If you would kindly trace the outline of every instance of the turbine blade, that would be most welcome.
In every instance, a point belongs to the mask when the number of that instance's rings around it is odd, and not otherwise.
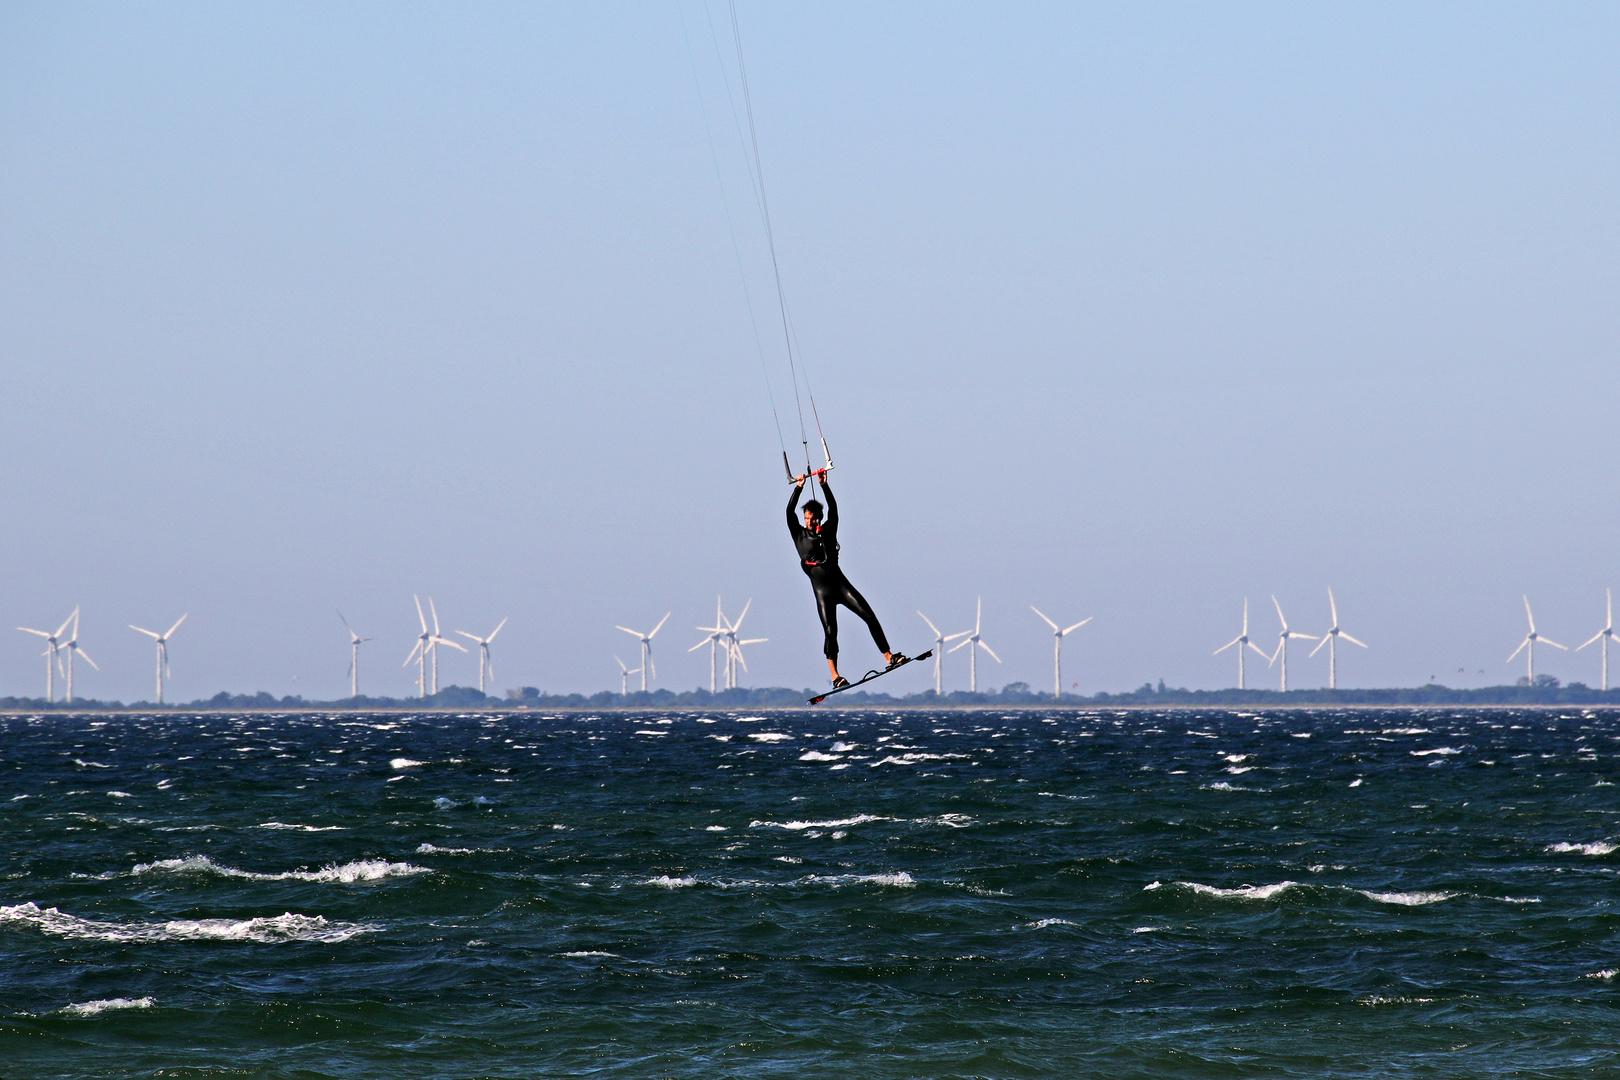
[[[68,627],[74,620],[77,613],[77,608],[74,612],[70,614],[56,632],[54,636],[60,638],[64,635]]]
[[[1042,612],[1031,604],[1031,610],[1035,613],[1055,631],[1059,631],[1058,625]]]
[[[980,640],[976,643],[987,652],[998,663],[1002,663],[999,657],[984,641]]]
[[[436,611],[436,606],[432,597],[430,595],[430,612],[432,616],[433,624],[433,632],[436,637],[440,634],[440,629],[439,620]]]
[[[1530,640],[1527,636],[1508,658],[1506,662],[1510,662],[1529,645]]]
[[[936,638],[941,637],[939,630],[919,609],[917,613],[929,627],[931,631],[935,634]]]
[[[456,633],[462,636],[466,636],[471,640],[480,644],[484,643],[483,639],[478,638],[476,635],[463,631],[457,631]]]
[[[1262,657],[1267,657],[1270,655],[1259,647],[1252,641],[1246,643],[1248,647]]]
[[[505,617],[484,641],[485,643],[492,642],[501,630],[509,621],[509,617]]]
[[[99,671],[99,666],[81,649],[75,648],[74,650],[77,654],[78,658],[91,665],[92,668]]]
[[[968,638],[947,650],[947,652],[953,653],[961,648],[972,644],[972,639]]]
[[[641,633],[622,626],[616,626],[616,628],[637,637],[639,639],[643,636]]]
[[[1321,638],[1319,642],[1311,651],[1307,656],[1314,657],[1319,650],[1330,641],[1331,634],[1324,634]]]
[[[623,673],[628,674],[629,670],[621,659],[615,655],[615,659],[618,663]]]
[[[1061,635],[1065,635],[1089,623],[1093,617],[1089,617],[1061,631]]]
[[[1294,639],[1317,640],[1317,636],[1298,632],[1288,631],[1287,637]]]
[[[453,648],[463,652],[467,652],[466,648],[455,642],[446,638],[435,636],[430,641],[436,645],[442,644]]]
[[[340,619],[347,628],[349,625],[341,610],[337,610],[337,615],[338,613]],[[352,634],[352,627],[350,627]]]
[[[415,603],[418,614],[422,632],[427,633],[427,624],[426,619],[420,605],[419,596],[413,595],[413,599]]]
[[[48,632],[40,630],[22,627],[17,627],[18,630],[39,636],[44,639],[48,639],[52,636]],[[149,633],[149,631],[142,631]]]
[[[180,617],[169,629],[163,636],[165,640],[170,637],[188,617],[189,611]]]
[[[1346,633],[1341,632],[1340,636],[1344,639],[1356,645],[1365,648],[1369,647],[1366,644]]]
[[[1213,655],[1217,655],[1227,649],[1239,644],[1244,640],[1241,635],[1214,651]]]
[[[422,640],[418,639],[410,653],[405,660],[401,667],[408,667],[412,661],[416,659],[418,654],[422,647]]]
[[[1286,632],[1287,628],[1287,624],[1280,607],[1280,604],[1273,593],[1271,596],[1282,627]]]
[[[1535,632],[1535,626],[1532,612],[1526,595],[1522,596],[1527,616],[1527,618],[1531,632]]]
[[[671,614],[670,612],[666,612],[666,614],[647,636],[649,640],[656,635],[656,634],[667,621]]]
[[[1581,645],[1576,647],[1575,651],[1579,651],[1600,640],[1605,636],[1605,631],[1601,630],[1598,633]]]
[[[130,624],[130,628],[149,636],[155,640],[160,640],[162,636],[155,632]],[[38,633],[38,631],[32,631],[30,632]]]
[[[942,639],[947,642],[968,636],[973,632],[970,631],[963,631],[947,636]]]
[[[1334,628],[1338,626],[1338,622],[1336,610],[1336,604],[1331,587],[1328,589],[1330,601],[1330,611]]]
[[[1537,641],[1546,644],[1564,651],[1568,651],[1567,647],[1554,641],[1547,637],[1538,635]]]

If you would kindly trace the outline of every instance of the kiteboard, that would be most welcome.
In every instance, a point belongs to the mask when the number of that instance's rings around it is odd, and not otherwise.
[[[885,668],[881,670],[870,671],[862,678],[808,699],[810,704],[817,704],[823,701],[828,697],[838,693],[858,687],[896,670],[910,663],[927,659],[933,655],[932,650],[928,650],[915,657],[909,657],[900,663]]]

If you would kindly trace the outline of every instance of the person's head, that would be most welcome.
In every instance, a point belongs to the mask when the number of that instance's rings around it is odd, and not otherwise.
[[[814,527],[820,524],[823,514],[823,505],[818,501],[813,499],[803,504],[804,519],[806,527]]]

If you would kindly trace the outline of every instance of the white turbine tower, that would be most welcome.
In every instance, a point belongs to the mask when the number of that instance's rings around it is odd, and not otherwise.
[[[1268,656],[1248,638],[1248,601],[1244,598],[1242,631],[1236,638],[1214,651],[1213,655],[1217,655],[1229,648],[1237,646],[1239,690],[1246,689],[1245,647],[1254,651],[1263,658]]]
[[[1609,690],[1609,641],[1615,638],[1615,602],[1614,589],[1604,589],[1604,595],[1609,603],[1609,622],[1605,622],[1603,628],[1592,635],[1586,643],[1575,647],[1576,654],[1594,641],[1602,641],[1602,653],[1604,653],[1604,690]],[[73,701],[73,682],[68,684],[68,701]]]
[[[1527,681],[1531,686],[1535,683],[1534,662],[1534,647],[1539,642],[1552,646],[1561,650],[1568,651],[1566,647],[1538,634],[1536,630],[1531,609],[1526,595],[1523,597],[1529,629],[1519,646],[1509,657],[1507,662],[1511,662],[1521,651],[1527,652]]]
[[[434,602],[430,596],[430,612],[433,622],[433,632],[428,643],[428,647],[431,652],[431,677],[432,693],[437,694],[439,690],[438,665],[438,647],[444,645],[454,648],[465,653],[467,650],[459,644],[442,636]]]
[[[351,698],[358,698],[358,662],[359,644],[373,640],[372,638],[362,638],[354,631],[340,611],[338,612],[340,619],[348,630],[351,637],[351,664],[348,673],[351,679]]]
[[[726,621],[726,631],[724,635],[727,654],[726,674],[727,678],[727,689],[736,689],[738,685],[737,669],[739,664],[746,671],[746,663],[743,657],[741,646],[768,642],[768,639],[753,639],[739,640],[737,633],[751,606],[751,597],[735,622]]]
[[[500,624],[485,638],[480,638],[473,634],[463,631],[457,631],[462,636],[467,637],[478,645],[480,650],[479,689],[481,693],[486,693],[486,670],[489,678],[493,679],[493,669],[489,649],[489,645],[508,621],[509,617],[502,619]]]
[[[1330,668],[1329,689],[1336,689],[1336,643],[1340,637],[1362,648],[1368,648],[1364,643],[1342,631],[1339,626],[1335,601],[1331,588],[1329,588],[1330,609],[1332,620],[1332,625],[1309,655],[1313,657],[1325,645],[1329,648],[1330,658]]]
[[[669,611],[650,632],[645,634],[623,626],[615,627],[637,638],[641,645],[642,662],[638,671],[641,676],[641,691],[646,692],[649,672],[656,679],[656,670],[651,659],[651,641],[670,616]]]
[[[61,648],[67,651],[66,672],[66,701],[71,704],[74,696],[74,665],[75,655],[79,656],[94,669],[99,671],[99,667],[78,644],[79,624],[79,610],[76,606],[73,618],[73,626],[69,640],[62,643]]]
[[[414,659],[418,666],[418,696],[425,699],[428,693],[427,688],[426,668],[429,645],[433,635],[428,629],[425,616],[421,609],[419,598],[413,594],[420,625],[420,632],[412,649],[402,666],[408,667]]]
[[[714,627],[696,627],[696,629],[709,635],[687,651],[696,651],[705,645],[709,645],[710,657],[710,694],[716,693],[716,656],[718,645],[725,636],[727,625],[721,610],[721,598],[717,595],[717,613]]]
[[[1056,623],[1032,605],[1030,609],[1051,627],[1054,633],[1054,701],[1061,700],[1061,648],[1063,637],[1090,622],[1092,617],[1087,618],[1066,628],[1060,629]]]
[[[1291,639],[1316,640],[1317,636],[1291,631],[1282,612],[1278,600],[1273,593],[1272,598],[1281,624],[1278,645],[1268,662],[1268,667],[1281,658],[1280,681],[1280,690],[1284,692],[1288,691],[1287,676],[1287,664],[1288,642]]]
[[[161,634],[130,624],[131,628],[154,639],[156,648],[156,704],[163,705],[164,681],[169,669],[167,647],[169,639],[188,616],[189,612],[184,614],[165,632]]]
[[[19,631],[35,635],[45,640],[47,648],[43,655],[47,658],[47,692],[46,699],[48,703],[54,703],[54,680],[59,661],[59,651],[63,644],[62,638],[76,619],[78,612],[77,606],[55,633],[46,631],[18,626]]]
[[[943,644],[970,633],[966,631],[947,636],[942,635],[938,628],[919,609],[917,613],[935,634],[933,647],[935,692],[937,696],[942,694],[942,657],[944,652]]]
[[[619,657],[615,656],[615,658],[621,668],[621,696],[628,694],[628,680],[629,676],[640,672],[641,668],[633,669],[629,669]]]
[[[977,649],[981,648],[1000,664],[1000,659],[980,637],[982,618],[982,597],[977,601],[975,626],[971,632],[965,631],[951,636],[965,639],[948,651],[953,652],[967,646],[970,650],[970,692],[977,693],[976,670]]]

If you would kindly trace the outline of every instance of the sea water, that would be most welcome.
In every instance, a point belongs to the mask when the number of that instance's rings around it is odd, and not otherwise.
[[[0,720],[0,1075],[11,1077],[1067,1077],[1620,1076],[1620,719],[1614,711],[1430,711],[1154,712],[842,712],[565,714],[36,716]]]

